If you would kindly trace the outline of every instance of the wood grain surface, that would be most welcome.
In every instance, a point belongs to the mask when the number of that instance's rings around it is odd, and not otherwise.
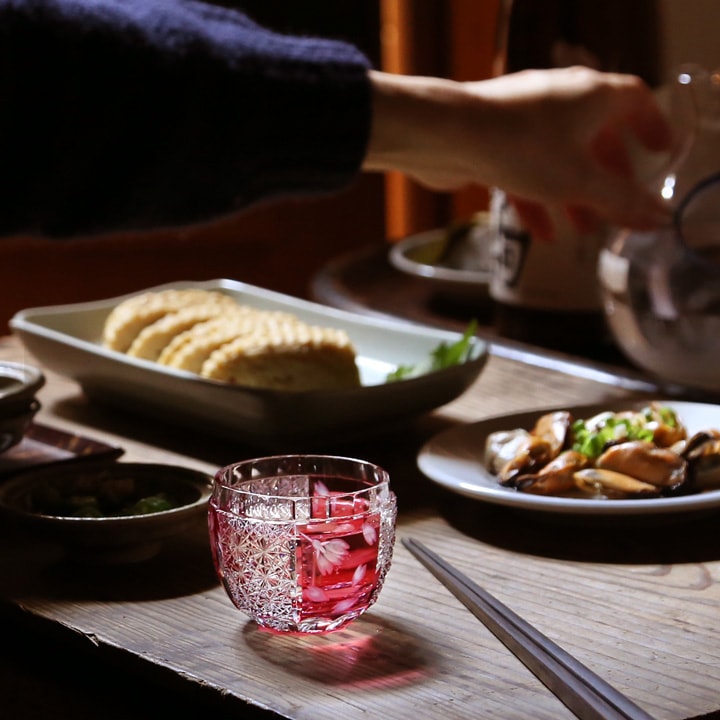
[[[3,693],[21,707],[45,697],[65,703],[69,717],[82,718],[79,698],[108,702],[105,718],[134,700],[135,689],[155,688],[155,697],[134,707],[134,717],[157,717],[158,708],[206,708],[206,717],[284,717],[298,720],[348,718],[562,718],[574,716],[398,543],[386,584],[374,608],[347,628],[324,637],[279,636],[261,632],[233,607],[214,577],[204,523],[193,532],[166,545],[156,558],[136,565],[88,568],[68,562],[60,549],[17,534],[9,528],[0,528],[0,622],[16,639],[2,660],[11,677]],[[586,520],[503,508],[463,498],[436,486],[418,472],[414,459],[421,444],[441,428],[510,412],[616,400],[631,395],[627,388],[493,355],[475,385],[458,400],[402,428],[327,451],[355,454],[387,466],[399,501],[398,537],[414,537],[444,557],[657,718],[671,720],[703,716],[720,711],[720,629],[720,541],[715,514],[636,520]],[[251,448],[148,420],[141,413],[123,413],[89,404],[75,384],[48,372],[39,421],[125,448],[121,461],[160,461],[212,471],[223,465],[258,453]],[[64,675],[60,695],[48,670],[48,647],[59,673],[67,656],[97,675]],[[0,340],[0,358],[34,362],[13,338]],[[18,656],[17,678],[12,681],[13,652]],[[64,717],[62,706],[56,705],[54,717]],[[94,687],[82,681],[95,676]]]

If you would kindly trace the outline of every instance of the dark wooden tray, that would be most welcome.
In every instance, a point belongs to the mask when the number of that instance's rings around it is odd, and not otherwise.
[[[87,458],[115,460],[125,452],[123,448],[41,424],[31,424],[21,442],[6,451],[0,455],[0,478],[29,468],[56,462],[65,462],[82,460]]]

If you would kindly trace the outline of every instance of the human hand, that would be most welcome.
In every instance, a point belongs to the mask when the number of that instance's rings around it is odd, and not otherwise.
[[[600,220],[638,229],[649,229],[667,220],[668,210],[634,175],[627,147],[628,136],[632,135],[650,151],[667,151],[672,141],[670,129],[649,88],[637,77],[576,68],[525,71],[479,82],[461,83],[438,79],[370,73],[375,95],[373,129],[364,168],[371,170],[398,169],[429,188],[446,191],[472,184],[501,187],[515,205],[524,223],[538,238],[550,238],[554,230],[548,209],[560,207],[581,232],[593,228]]]

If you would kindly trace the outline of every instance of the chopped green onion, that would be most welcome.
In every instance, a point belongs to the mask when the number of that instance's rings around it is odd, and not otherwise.
[[[620,441],[652,441],[654,437],[653,430],[645,425],[647,421],[644,414],[639,413],[632,418],[612,416],[606,419],[602,425],[593,431],[587,427],[584,420],[576,420],[572,427],[574,441],[572,449],[591,458],[597,458],[609,443]]]

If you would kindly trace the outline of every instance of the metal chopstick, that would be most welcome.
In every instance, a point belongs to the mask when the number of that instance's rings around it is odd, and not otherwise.
[[[439,580],[514,654],[570,709],[580,718],[591,720],[653,720],[651,716],[532,626],[494,597],[421,543],[413,539],[403,539],[403,543],[414,556]]]

